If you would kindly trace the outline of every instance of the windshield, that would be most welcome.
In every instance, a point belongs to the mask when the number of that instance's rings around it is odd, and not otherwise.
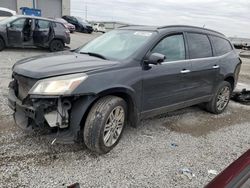
[[[9,17],[2,20],[0,20],[0,24],[3,25],[7,24],[13,21],[18,17],[15,16],[11,16],[13,17]]]
[[[103,56],[108,59],[116,60],[120,60],[128,58],[130,56],[148,41],[153,33],[151,32],[145,31],[123,30],[116,30],[109,32],[95,39],[88,43],[78,50],[79,53],[89,53],[87,52],[99,54]]]

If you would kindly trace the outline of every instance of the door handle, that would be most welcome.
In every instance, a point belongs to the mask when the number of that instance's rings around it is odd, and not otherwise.
[[[216,69],[219,68],[219,65],[214,65],[212,68]]]
[[[182,74],[189,73],[190,71],[191,70],[184,69],[182,70],[181,71]]]

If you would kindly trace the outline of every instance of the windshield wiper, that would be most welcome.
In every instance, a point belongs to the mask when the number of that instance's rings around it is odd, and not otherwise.
[[[87,55],[92,56],[100,58],[106,60],[108,60],[106,57],[100,54],[92,52],[78,52],[81,54],[89,54]]]

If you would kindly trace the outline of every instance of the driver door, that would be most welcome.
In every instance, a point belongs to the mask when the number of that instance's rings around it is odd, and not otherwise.
[[[23,43],[23,29],[26,18],[21,18],[19,19],[18,19],[9,24],[8,29],[7,27],[7,31],[8,41],[9,45],[13,46],[13,45],[17,46],[21,46]]]
[[[167,36],[160,41],[154,48],[150,53],[158,53],[162,54],[166,56],[166,61],[160,64],[156,65],[151,65],[148,69],[143,71],[143,102],[142,111],[145,113],[149,112],[152,114],[155,110],[159,109],[160,110],[165,107],[175,105],[181,103],[190,99],[190,92],[189,88],[191,63],[186,59],[186,52],[185,47],[184,38],[182,33],[178,33],[171,35]]]

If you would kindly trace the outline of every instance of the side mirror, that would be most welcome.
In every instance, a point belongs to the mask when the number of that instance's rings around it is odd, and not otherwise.
[[[6,28],[8,28],[12,27],[11,26],[10,22],[9,24],[8,22],[6,26],[8,27]]]
[[[147,61],[145,62],[148,64],[155,64],[153,65],[161,64],[166,58],[166,56],[162,54],[158,53],[154,53],[150,54],[150,55]]]

